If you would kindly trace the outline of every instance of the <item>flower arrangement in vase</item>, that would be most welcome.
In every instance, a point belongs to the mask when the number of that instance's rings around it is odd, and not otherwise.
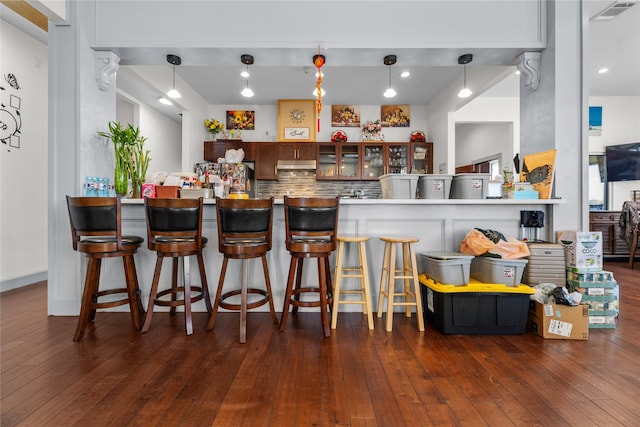
[[[216,135],[220,132],[224,130],[224,124],[216,119],[212,118],[213,119],[205,119],[204,123],[205,127],[212,135],[213,140],[215,141],[216,137]]]
[[[362,134],[363,140],[381,140],[381,133],[382,128],[380,120],[375,121],[368,121],[363,124],[362,129]]]

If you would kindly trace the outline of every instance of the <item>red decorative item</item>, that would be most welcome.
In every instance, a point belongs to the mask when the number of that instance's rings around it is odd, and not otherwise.
[[[411,132],[410,138],[410,142],[426,142],[426,137],[423,131],[418,130],[416,131]]]
[[[331,141],[334,142],[347,142],[348,138],[346,133],[341,130],[337,130],[331,133]]]
[[[314,65],[317,69],[317,75],[318,75],[316,84],[317,96],[316,107],[317,129],[318,133],[320,130],[320,114],[322,110],[322,91],[321,87],[322,81],[322,74],[321,69],[324,64],[326,59],[325,56],[319,53],[313,56],[313,61]],[[320,52],[320,47],[318,47],[318,52]]]

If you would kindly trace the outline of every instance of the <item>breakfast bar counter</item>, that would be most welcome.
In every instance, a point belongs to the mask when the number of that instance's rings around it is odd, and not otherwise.
[[[383,254],[383,244],[379,239],[380,235],[397,234],[411,235],[420,239],[415,246],[417,254],[429,251],[459,251],[460,243],[468,232],[475,227],[498,230],[505,235],[518,238],[520,230],[520,210],[542,211],[545,215],[545,227],[541,230],[540,239],[553,241],[554,229],[552,220],[554,206],[565,202],[561,199],[539,200],[481,199],[340,199],[339,234],[369,235],[370,239],[367,245],[370,277],[374,307],[377,302],[377,291]],[[276,310],[281,311],[290,259],[284,244],[285,234],[284,216],[282,206],[283,200],[275,200],[273,231],[273,246],[267,257],[269,266]],[[203,222],[203,234],[210,239],[204,253],[206,272],[210,288],[215,289],[221,271],[222,257],[217,250],[217,229],[214,199],[205,199],[205,208]],[[122,221],[123,233],[142,236],[146,239],[146,227],[143,201],[139,199],[124,199],[122,203]],[[145,242],[135,257],[143,301],[147,301],[154,268],[155,254],[147,250]],[[122,281],[121,265],[106,262],[103,271],[104,275],[113,275],[113,280],[106,283]],[[249,283],[255,280],[258,287],[263,280],[260,261],[249,263]],[[240,281],[240,268],[230,264],[226,281],[230,288]],[[317,279],[315,262],[308,262],[304,278],[314,284]],[[187,271],[189,276],[197,280],[198,276],[194,262]],[[353,251],[346,253],[346,261],[355,263],[357,254]],[[160,287],[170,284],[169,273],[164,278],[164,270]],[[204,304],[200,301],[193,310],[204,311]],[[358,310],[361,308],[348,305],[346,309]],[[349,289],[350,282],[346,280],[345,285]]]

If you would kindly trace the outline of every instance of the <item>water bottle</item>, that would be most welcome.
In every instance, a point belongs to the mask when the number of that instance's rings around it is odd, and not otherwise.
[[[98,193],[99,197],[108,197],[108,183],[109,179],[107,178],[98,178],[99,182],[99,188]]]

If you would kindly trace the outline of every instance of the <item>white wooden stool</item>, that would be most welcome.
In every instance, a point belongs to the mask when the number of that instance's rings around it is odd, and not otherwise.
[[[384,254],[380,285],[377,316],[382,318],[383,307],[385,297],[387,301],[386,331],[392,331],[394,306],[405,306],[406,317],[411,317],[411,307],[416,306],[417,323],[419,331],[424,331],[424,322],[416,257],[413,243],[419,242],[419,238],[404,236],[381,236],[380,238],[385,244]],[[396,244],[402,244],[402,269],[396,269]],[[404,280],[404,292],[395,292],[395,280]],[[395,297],[404,297],[404,301],[395,301]],[[413,281],[413,291],[411,287],[410,281]]]
[[[333,299],[331,329],[336,329],[339,304],[361,304],[363,308],[363,314],[367,314],[368,325],[369,329],[374,329],[372,310],[371,305],[370,290],[366,252],[366,243],[370,238],[366,236],[345,235],[341,235],[337,237],[338,246],[336,254],[336,262]],[[358,266],[344,266],[344,252],[346,243],[357,243],[358,257]],[[360,278],[360,289],[346,290],[341,290],[342,279],[348,278]],[[345,294],[360,295],[361,299],[348,299],[340,300],[340,294]]]

